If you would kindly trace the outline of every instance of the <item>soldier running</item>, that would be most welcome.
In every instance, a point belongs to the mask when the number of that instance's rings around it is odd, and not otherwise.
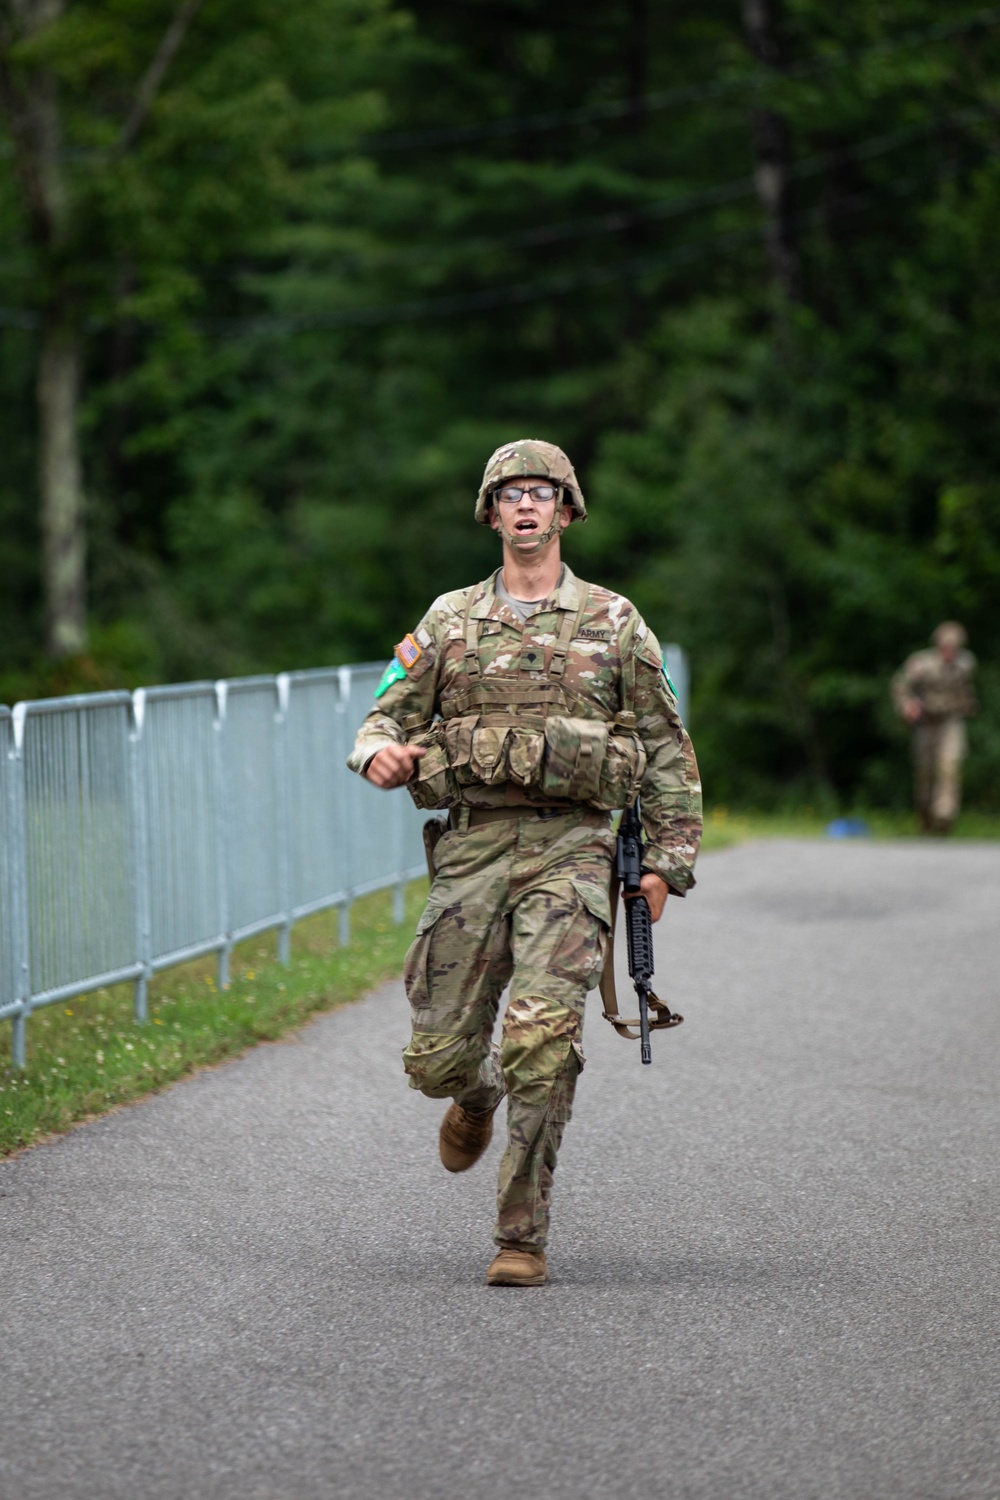
[[[912,730],[915,806],[922,831],[947,835],[958,816],[961,793],[961,765],[966,753],[965,719],[977,711],[974,691],[975,657],[965,648],[967,637],[963,625],[949,621],[941,624],[933,631],[931,648],[913,653],[892,679],[892,698],[897,711]]]
[[[403,1057],[410,1084],[430,1098],[451,1099],[440,1129],[439,1154],[449,1172],[466,1171],[491,1141],[494,1111],[508,1097],[507,1146],[500,1165],[495,1256],[486,1274],[489,1285],[536,1286],[547,1281],[546,1248],[553,1172],[583,1062],[582,1033],[585,996],[599,981],[609,949],[612,812],[640,796],[646,842],[641,888],[657,921],[669,892],[682,897],[690,887],[701,830],[701,795],[696,762],[655,638],[627,598],[577,579],[560,558],[561,532],[587,512],[573,467],[558,446],[526,439],[500,447],[487,464],[474,515],[503,540],[503,564],[487,581],[442,595],[394,652],[348,764],[385,790],[406,784],[419,807],[448,810],[447,827],[434,848],[434,880],[404,969],[413,1033]],[[499,1048],[492,1039],[501,993],[510,985]]]

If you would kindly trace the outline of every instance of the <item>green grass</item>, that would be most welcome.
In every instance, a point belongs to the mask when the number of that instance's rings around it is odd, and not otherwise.
[[[426,894],[426,880],[408,887],[405,922],[397,927],[391,920],[391,894],[383,892],[359,900],[351,910],[351,943],[337,947],[335,911],[309,918],[292,930],[292,963],[286,968],[275,961],[273,935],[254,938],[233,950],[230,987],[220,994],[215,983],[215,958],[199,960],[162,973],[150,984],[148,1024],[138,1027],[132,1018],[133,986],[121,985],[35,1012],[27,1028],[28,1067],[20,1073],[10,1067],[10,1022],[0,1022],[0,1157],[167,1086],[205,1066],[234,1057],[261,1041],[277,1038],[302,1025],[313,1015],[353,1001],[385,980],[398,975]]]
[[[807,808],[795,811],[774,813],[738,810],[717,806],[706,811],[703,851],[720,849],[754,838],[792,837],[797,838],[823,837],[832,815]],[[863,818],[876,838],[917,837],[918,833],[915,817],[911,813],[880,810],[866,810],[849,815]],[[1000,839],[1000,815],[971,811],[962,813],[951,838]]]

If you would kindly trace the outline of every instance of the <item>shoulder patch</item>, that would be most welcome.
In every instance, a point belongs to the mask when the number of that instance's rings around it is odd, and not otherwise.
[[[375,691],[375,699],[379,698],[395,683],[405,677],[407,673],[424,655],[424,650],[416,636],[427,633],[419,629],[416,635],[408,633],[394,649],[394,655],[387,666]]]
[[[407,634],[404,638],[395,648],[395,656],[405,671],[413,667],[423,654],[421,646],[412,634]]]
[[[378,699],[396,682],[405,677],[406,671],[395,655],[387,666],[375,690],[374,697]]]

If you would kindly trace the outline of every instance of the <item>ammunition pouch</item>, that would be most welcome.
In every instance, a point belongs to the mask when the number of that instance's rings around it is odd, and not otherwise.
[[[496,722],[496,715],[468,714],[407,727],[406,743],[426,750],[408,787],[417,806],[427,810],[448,809],[461,801],[464,788],[476,786],[492,788],[511,783],[525,792],[525,801],[582,803],[599,810],[617,810],[635,799],[646,768],[646,752],[627,715],[621,715],[612,723],[557,714],[527,722]]]
[[[414,774],[405,785],[417,807],[424,810],[449,809],[461,800],[455,774],[448,762],[442,734],[443,720],[425,723],[406,732],[405,744],[421,748],[426,752],[416,764]]]

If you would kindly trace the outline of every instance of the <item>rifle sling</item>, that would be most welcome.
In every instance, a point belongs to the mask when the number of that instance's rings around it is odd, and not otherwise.
[[[619,905],[620,883],[616,875],[612,873],[610,893],[611,928],[608,952],[599,985],[603,1008],[604,1018],[612,1024],[618,1035],[628,1039],[639,1039],[640,1031],[628,1029],[640,1025],[639,1019],[623,1018],[620,1013],[615,981],[614,962],[614,951]],[[681,1023],[684,1017],[670,1011],[669,1007],[652,992],[647,991],[647,1003],[650,1012],[649,1030],[666,1029]]]

